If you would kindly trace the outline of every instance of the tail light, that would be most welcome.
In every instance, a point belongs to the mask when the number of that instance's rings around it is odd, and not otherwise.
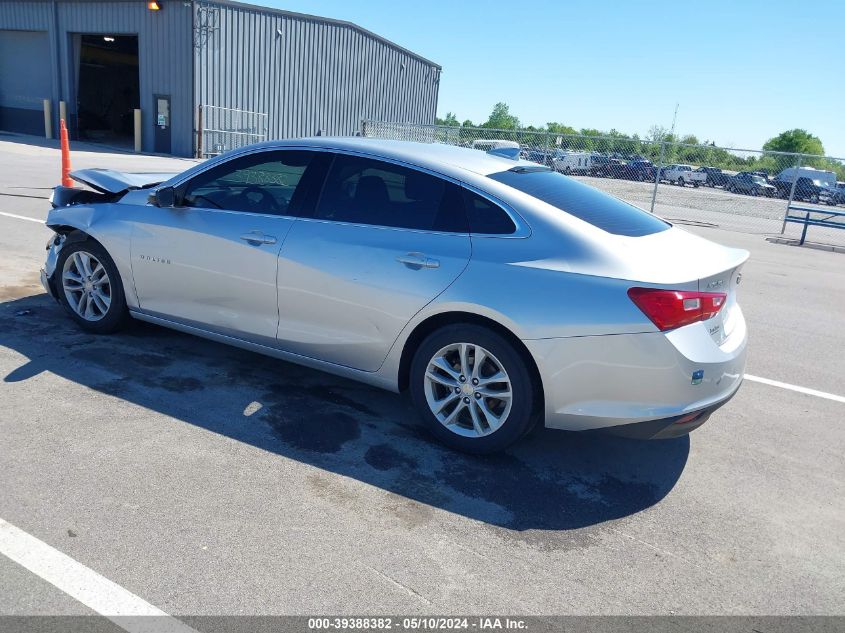
[[[678,291],[635,287],[628,290],[628,296],[647,317],[662,331],[669,330],[712,318],[722,309],[726,300],[726,294],[691,291]]]

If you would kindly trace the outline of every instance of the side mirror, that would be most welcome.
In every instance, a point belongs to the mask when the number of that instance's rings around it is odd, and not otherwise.
[[[175,191],[173,187],[162,187],[151,193],[149,197],[149,202],[154,205],[163,208],[173,207],[175,205],[176,199]]]

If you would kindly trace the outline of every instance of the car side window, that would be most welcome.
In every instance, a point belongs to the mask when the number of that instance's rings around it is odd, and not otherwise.
[[[500,206],[473,192],[463,189],[463,199],[469,224],[470,232],[474,234],[483,234],[494,235],[511,234],[516,231],[516,227],[512,219]]]
[[[466,232],[466,222],[460,201],[453,194],[447,195],[447,183],[443,179],[412,169],[386,162],[361,157],[337,154],[327,176],[314,218],[347,223],[373,225],[406,229],[460,232]]]
[[[188,182],[181,196],[183,206],[278,215],[295,215],[303,194],[301,183],[306,170],[315,156],[314,152],[290,150],[282,150],[257,153],[234,159],[200,174]]]

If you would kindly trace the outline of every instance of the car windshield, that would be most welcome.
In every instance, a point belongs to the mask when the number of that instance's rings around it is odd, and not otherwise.
[[[612,234],[634,237],[643,236],[667,230],[671,225],[649,213],[589,186],[555,172],[545,170],[541,171],[508,171],[491,174],[490,178],[547,203],[569,214]]]
[[[756,183],[761,184],[765,184],[765,180],[761,177],[757,175],[752,175],[752,180]]]

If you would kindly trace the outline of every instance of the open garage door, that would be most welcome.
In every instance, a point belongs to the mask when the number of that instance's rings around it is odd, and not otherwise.
[[[0,129],[30,134],[44,135],[43,100],[51,97],[51,68],[48,36],[45,31],[22,31],[0,30]]]
[[[78,51],[77,118],[77,130],[80,139],[120,146],[131,146],[133,142],[133,109],[140,107],[138,40],[137,35],[75,34],[75,45]]]

